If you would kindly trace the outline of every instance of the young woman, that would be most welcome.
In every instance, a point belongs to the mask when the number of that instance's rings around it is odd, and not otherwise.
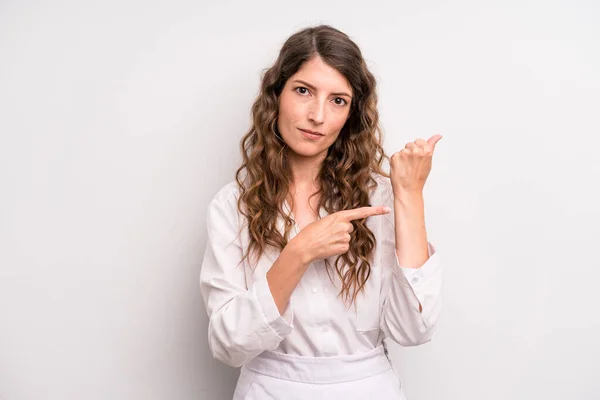
[[[222,188],[210,203],[208,214],[208,242],[200,276],[200,286],[209,317],[209,344],[214,357],[231,366],[242,366],[233,400],[302,399],[404,399],[402,387],[388,359],[383,340],[388,338],[406,347],[430,342],[438,321],[442,272],[435,250],[427,240],[424,217],[423,187],[430,171],[433,150],[441,135],[413,141],[389,159],[390,175],[382,170],[384,155],[378,123],[376,83],[355,43],[345,34],[327,25],[298,31],[285,42],[274,65],[264,74],[260,92],[252,108],[253,123],[241,142],[243,161],[234,181]]]

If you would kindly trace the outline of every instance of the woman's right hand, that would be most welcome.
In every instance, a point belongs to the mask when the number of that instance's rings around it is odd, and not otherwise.
[[[351,236],[350,234],[354,229],[351,221],[368,217],[386,214],[390,212],[389,207],[379,206],[368,206],[354,209],[336,212],[309,224],[300,231],[296,237],[292,240],[297,242],[298,248],[302,253],[302,259],[307,264],[315,260],[342,254],[349,250]]]

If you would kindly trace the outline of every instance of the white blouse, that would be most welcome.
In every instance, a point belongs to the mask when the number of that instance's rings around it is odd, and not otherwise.
[[[231,366],[241,366],[265,350],[297,355],[318,357],[354,354],[368,351],[380,345],[384,338],[389,338],[404,346],[415,346],[431,340],[437,325],[441,304],[442,268],[433,246],[429,242],[429,258],[419,269],[405,268],[399,265],[395,250],[393,195],[389,179],[376,175],[377,186],[371,194],[371,206],[388,205],[392,211],[385,215],[369,217],[366,224],[376,236],[376,245],[371,257],[371,274],[365,286],[365,293],[358,295],[356,305],[348,308],[338,296],[341,285],[335,270],[331,270],[332,283],[322,258],[311,263],[292,295],[286,310],[280,315],[267,283],[266,274],[281,252],[274,249],[267,250],[253,267],[247,259],[241,264],[243,250],[248,247],[249,239],[245,218],[237,210],[238,187],[235,181],[222,188],[210,203],[207,220],[208,241],[200,274],[200,288],[209,317],[209,345],[215,358]],[[299,232],[296,225],[290,234],[290,240]],[[283,233],[283,219],[279,218],[279,228]],[[320,209],[320,218],[327,215],[326,210]],[[332,269],[336,257],[330,257]]]

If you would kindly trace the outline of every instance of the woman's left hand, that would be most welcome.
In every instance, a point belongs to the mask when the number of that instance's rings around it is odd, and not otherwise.
[[[426,180],[430,172],[432,163],[432,158],[436,144],[442,137],[442,135],[437,134],[426,140],[420,139],[407,143],[404,149],[393,154],[390,159],[390,175],[393,191],[396,198],[407,193],[421,194],[423,190]]]

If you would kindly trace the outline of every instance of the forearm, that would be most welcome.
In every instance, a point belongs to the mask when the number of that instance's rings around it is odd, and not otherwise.
[[[403,267],[410,268],[418,268],[424,264],[429,257],[427,236],[425,224],[424,209],[424,202],[422,192],[416,193],[406,193],[394,195],[394,216],[395,236],[396,252],[399,264]]]
[[[303,255],[303,250],[301,244],[292,239],[282,251],[277,259],[268,272],[266,276],[272,296],[276,304],[280,314],[283,314],[288,304],[292,294],[310,263]]]

